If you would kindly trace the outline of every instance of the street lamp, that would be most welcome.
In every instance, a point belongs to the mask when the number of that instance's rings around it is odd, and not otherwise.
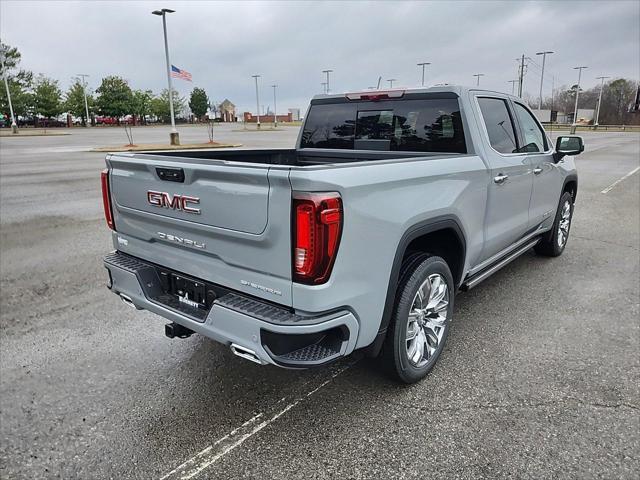
[[[545,51],[541,52],[537,52],[536,55],[543,55],[542,68],[540,84],[539,97],[538,110],[541,110],[542,100],[543,81],[544,75],[545,65],[546,55],[548,54],[552,54],[555,52],[551,51]]]
[[[512,95],[515,95],[515,85],[519,80],[515,79],[517,80],[509,80],[508,83],[511,83],[512,87]]]
[[[327,92],[326,88],[327,84],[326,82],[321,82],[321,85],[323,89],[323,94],[326,94]]]
[[[480,82],[480,78],[481,76],[485,76],[486,75],[482,73],[479,73],[472,75],[477,78],[477,86],[479,86]]]
[[[10,111],[12,122],[11,126],[13,134],[18,134],[18,130],[13,109],[12,104],[8,82],[6,72],[5,64],[6,56],[4,51],[0,53],[0,67],[2,70],[3,77],[7,95]]]
[[[259,98],[258,83],[258,79],[262,76],[257,74],[256,75],[252,75],[252,76],[255,80],[256,101],[257,105],[257,129],[260,129],[260,105]]]
[[[425,84],[425,68],[427,65],[431,65],[431,63],[429,62],[424,62],[420,63],[417,63],[417,66],[421,66],[422,68],[422,82],[421,84],[424,88]]]
[[[272,86],[273,90],[274,106],[274,128],[277,128],[277,115],[276,96],[276,91],[277,85],[275,84],[273,85]]]
[[[393,88],[393,82],[398,80],[394,78],[390,79],[387,79],[388,83],[389,81],[390,87],[391,88]]]
[[[328,95],[330,91],[330,87],[329,74],[333,72],[333,70],[329,69],[321,71],[326,74],[326,92]]]
[[[599,116],[601,107],[601,103],[602,95],[604,87],[604,80],[612,77],[604,76],[600,76],[602,77],[597,77],[597,79],[601,79],[601,88],[599,94],[598,103],[596,113],[595,126],[598,126]]]
[[[84,96],[85,112],[86,116],[85,125],[87,128],[89,125],[89,115],[87,98],[86,85],[86,77],[90,76],[87,74],[77,74],[78,77],[82,79],[82,83]]]
[[[585,69],[589,67],[583,66],[578,66],[580,67],[575,67],[573,68],[579,71],[579,75],[578,80],[576,91],[576,96],[574,110],[573,124],[571,125],[574,127],[571,132],[572,134],[575,133],[575,128],[577,120],[578,102],[580,86],[581,74],[582,69]]]
[[[175,124],[175,119],[173,101],[173,92],[171,76],[171,65],[169,56],[166,21],[166,14],[176,12],[173,10],[164,8],[160,10],[153,10],[152,14],[162,17],[164,37],[164,41],[166,62],[166,69],[168,84],[168,91],[170,111],[171,120],[170,145],[180,145],[179,136]]]

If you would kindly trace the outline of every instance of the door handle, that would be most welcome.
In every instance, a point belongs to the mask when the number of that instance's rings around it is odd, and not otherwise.
[[[537,167],[533,169],[533,173],[537,175],[543,172],[543,169],[541,167]]]
[[[495,176],[494,179],[494,183],[498,184],[502,184],[508,179],[508,175],[498,174],[500,175]]]

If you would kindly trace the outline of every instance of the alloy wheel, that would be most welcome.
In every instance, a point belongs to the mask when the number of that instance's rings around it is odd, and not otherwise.
[[[447,319],[449,300],[449,290],[445,278],[439,274],[432,274],[423,283],[418,290],[412,303],[408,318],[406,336],[406,348],[408,359],[412,365],[419,368],[427,364],[437,350],[447,327]]]
[[[561,248],[566,244],[568,237],[571,218],[571,205],[569,201],[567,201],[563,204],[562,208],[557,237],[558,246]]]

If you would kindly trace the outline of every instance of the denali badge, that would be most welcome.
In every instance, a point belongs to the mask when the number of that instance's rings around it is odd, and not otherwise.
[[[157,232],[159,238],[183,245],[195,248],[201,249],[205,249],[206,247],[205,243],[200,243],[196,241],[183,237],[179,237],[171,234],[167,234],[162,232]]]
[[[201,209],[191,207],[187,204],[200,204],[200,199],[196,197],[176,194],[177,195],[172,195],[166,192],[151,191],[151,190],[147,192],[147,199],[149,204],[160,207],[176,210],[181,210],[188,213],[197,214],[201,213]]]

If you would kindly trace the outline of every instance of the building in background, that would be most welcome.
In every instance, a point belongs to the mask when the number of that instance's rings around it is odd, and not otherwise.
[[[257,116],[256,116],[250,112],[244,112],[243,116],[244,122],[249,123],[257,123]],[[290,112],[284,115],[277,115],[277,121],[281,123],[286,122],[292,122],[292,113]],[[260,115],[260,123],[274,123],[274,114],[268,114],[266,115]]]
[[[575,123],[581,125],[587,125],[592,124],[595,116],[595,109],[578,109],[577,114],[577,119]],[[573,111],[567,114],[567,123],[574,123],[573,115]]]
[[[301,120],[300,113],[300,109],[298,108],[289,108],[288,111],[291,114],[293,122],[294,121],[299,121]]]
[[[218,106],[217,112],[218,116],[221,122],[237,122],[236,108],[234,104],[230,100],[226,99]]]

